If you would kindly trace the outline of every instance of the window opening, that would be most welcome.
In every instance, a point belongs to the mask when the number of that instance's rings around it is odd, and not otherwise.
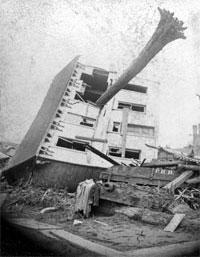
[[[90,127],[94,127],[95,121],[95,119],[83,117],[81,123],[80,121],[80,125],[82,125]]]
[[[85,101],[82,96],[78,93],[76,92],[74,99],[79,100],[81,100],[82,102],[86,102]]]
[[[118,109],[122,109],[127,108],[131,109],[131,104],[127,103],[126,103],[119,102],[118,105]]]
[[[114,147],[109,147],[109,153],[108,154],[112,156],[118,157],[122,157],[122,153],[120,148]]]
[[[120,132],[121,123],[117,122],[113,122],[113,126],[112,131],[115,132]]]
[[[59,137],[56,145],[60,147],[71,149],[77,150],[80,151],[85,151],[87,142],[80,141],[71,139],[63,138],[60,137],[60,139]]]
[[[140,159],[140,150],[126,149],[125,152],[125,158],[132,159],[130,158],[136,159]]]
[[[130,109],[134,111],[141,112],[145,112],[145,110],[146,106],[144,105],[135,104],[131,103],[118,102],[118,109],[122,109],[126,108]]]
[[[100,96],[106,91],[108,84],[107,82],[108,78],[109,72],[105,70],[97,68],[94,68],[92,72],[92,74],[82,73],[80,78],[83,82],[83,83],[87,84],[87,88],[86,86],[85,89],[83,96],[82,96],[85,101],[89,101],[88,100],[95,103]]]
[[[141,105],[134,105],[133,103],[132,108],[133,111],[141,112],[145,112],[145,106]]]

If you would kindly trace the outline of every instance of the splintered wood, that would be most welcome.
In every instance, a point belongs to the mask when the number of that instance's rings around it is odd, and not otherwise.
[[[189,178],[192,176],[193,172],[194,171],[189,170],[191,171],[186,171],[182,173],[179,177],[176,178],[165,186],[163,187],[166,189],[170,190],[171,192],[175,192],[173,191],[182,184]]]

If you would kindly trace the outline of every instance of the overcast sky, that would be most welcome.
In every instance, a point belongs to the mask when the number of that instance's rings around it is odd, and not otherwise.
[[[188,28],[185,32],[186,40],[177,40],[166,46],[138,76],[142,78],[153,80],[160,83],[160,131],[159,144],[180,147],[192,141],[192,125],[200,121],[200,102],[195,94],[200,93],[200,0],[88,0],[45,0],[1,0],[0,14],[1,44],[0,52],[1,58],[0,70],[1,88],[1,115],[0,134],[3,139],[19,143],[22,139],[34,118],[44,98],[53,77],[76,55],[81,55],[81,60],[87,64],[98,66],[107,69],[113,64],[118,71],[122,71],[144,46],[152,34],[159,20],[159,14],[157,7],[165,8],[175,13],[175,16],[182,20]]]

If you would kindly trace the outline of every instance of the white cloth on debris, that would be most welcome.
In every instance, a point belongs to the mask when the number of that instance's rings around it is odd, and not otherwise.
[[[90,212],[89,197],[91,188],[95,185],[93,179],[89,179],[91,180],[86,180],[80,183],[79,184],[77,188],[76,197],[75,211],[80,211],[82,210],[84,215],[88,216],[89,212]]]
[[[92,189],[95,185],[95,182],[92,180],[94,179],[88,179],[80,183],[79,184],[77,188],[76,195],[75,212],[78,211],[83,211],[83,213],[87,218],[91,210],[91,205],[93,201],[92,200],[90,197],[90,193]]]

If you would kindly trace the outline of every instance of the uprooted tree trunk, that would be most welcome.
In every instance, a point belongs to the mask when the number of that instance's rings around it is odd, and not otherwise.
[[[139,73],[157,53],[162,50],[163,47],[170,42],[180,38],[185,39],[183,31],[187,28],[183,27],[183,22],[178,20],[178,19],[173,17],[174,14],[167,11],[163,9],[158,8],[161,17],[158,25],[150,40],[149,41],[140,53],[138,57],[134,60],[126,70],[118,79],[96,102],[97,106],[102,107],[121,89],[125,87],[129,81]]]

